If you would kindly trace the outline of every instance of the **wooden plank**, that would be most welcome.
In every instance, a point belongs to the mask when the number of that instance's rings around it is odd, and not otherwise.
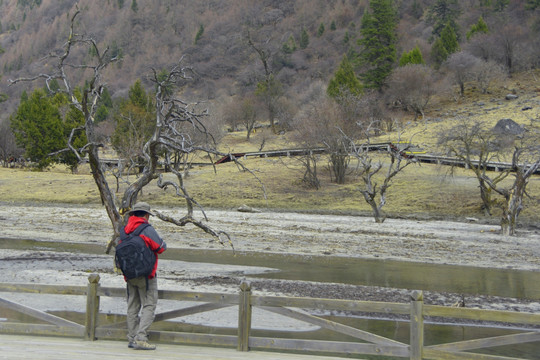
[[[197,305],[185,308],[174,310],[167,312],[156,314],[154,322],[163,321],[173,318],[175,318],[195,314],[218,309],[232,306],[225,304],[218,304],[206,303],[201,305]],[[101,326],[103,328],[119,328],[127,326],[127,321]]]
[[[175,291],[169,290],[159,290],[158,295],[159,299],[186,301],[194,301],[226,304],[237,305],[239,301],[239,295],[237,294],[204,293],[198,292]],[[98,290],[98,296],[119,297],[126,297],[126,289],[122,288],[100,287]]]
[[[0,283],[0,292],[8,292],[31,293],[49,294],[68,295],[86,295],[86,287],[82,286],[67,286],[53,285],[31,284]]]
[[[409,357],[409,351],[408,347],[362,343],[329,341],[307,340],[294,339],[272,338],[250,337],[250,349],[265,350],[287,350],[307,352],[323,352],[341,354],[377,355],[386,356]]]
[[[230,347],[236,347],[237,343],[237,336],[233,335],[220,335],[212,334],[190,333],[163,331],[157,331],[149,330],[149,341],[155,341],[191,345],[215,346]],[[125,340],[127,335],[127,329],[107,329],[99,326],[96,330],[96,335],[98,339],[121,340]]]
[[[0,333],[5,334],[34,335],[38,335],[42,336],[46,335],[59,336],[78,337],[83,338],[85,330],[84,327],[60,326],[45,324],[28,324],[20,323],[0,322]]]
[[[503,322],[507,323],[540,325],[540,314],[496,310],[474,309],[468,308],[448,307],[436,305],[424,305],[424,316],[429,316],[453,318],[469,319],[483,321]]]
[[[406,344],[355,328],[308,314],[298,312],[291,309],[285,308],[261,307],[262,309],[288,317],[307,322],[321,327],[359,339],[381,345],[399,346],[408,347]]]
[[[196,292],[172,291],[165,291],[159,290],[159,298],[162,299],[172,300],[189,301],[195,301],[213,303],[227,304],[234,305],[238,305],[239,301],[239,295],[237,294],[206,293]]]
[[[422,360],[423,356],[424,342],[424,328],[423,305],[424,305],[423,298],[423,291],[415,291],[412,295],[411,307],[410,320],[410,360]]]
[[[314,298],[283,297],[275,296],[260,296],[254,295],[252,298],[252,306],[286,307],[303,308],[310,309],[333,310],[356,311],[374,313],[401,314],[409,315],[411,307],[407,304],[384,302],[378,302],[347,300],[326,299]]]
[[[84,330],[86,328],[84,326],[79,324],[42,311],[38,310],[19,304],[0,298],[0,305],[4,306],[8,308],[25,314],[33,317],[40,320],[45,321],[58,326],[71,327]]]
[[[95,341],[95,329],[97,325],[98,316],[99,314],[100,298],[97,294],[97,290],[99,287],[99,283],[100,277],[96,274],[91,274],[88,279],[89,283],[87,286],[87,298],[85,322],[85,340]]]
[[[250,282],[242,281],[240,288],[241,292],[239,308],[238,313],[238,330],[237,351],[249,351],[249,340],[251,329],[252,315],[251,294],[252,296]]]
[[[482,354],[470,353],[460,353],[446,352],[425,348],[423,353],[424,359],[443,360],[521,360],[518,358],[508,357],[502,356]]]
[[[97,294],[98,296],[115,297],[126,297],[127,289],[126,287],[122,288],[118,288],[104,287],[100,286],[98,289]]]
[[[425,347],[436,350],[459,352],[460,351],[478,349],[490,347],[525,343],[529,342],[540,341],[540,332],[529,332],[525,333],[522,333],[479,339],[470,340],[436,345]]]

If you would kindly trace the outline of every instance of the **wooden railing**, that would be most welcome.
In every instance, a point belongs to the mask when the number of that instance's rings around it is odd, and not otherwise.
[[[237,335],[225,335],[151,330],[150,339],[154,341],[213,346],[236,347],[238,351],[259,350],[273,350],[320,353],[393,356],[414,359],[469,359],[518,359],[507,357],[474,353],[469,351],[498,346],[540,341],[540,330],[523,331],[515,334],[428,346],[424,346],[424,316],[540,326],[540,314],[424,305],[422,292],[412,292],[410,303],[399,303],[272,296],[261,296],[252,294],[249,283],[243,282],[238,294],[200,293],[160,290],[159,299],[196,302],[194,306],[157,314],[155,322],[232,306],[238,306],[238,324]],[[0,298],[0,307],[23,313],[48,323],[36,324],[0,321],[0,333],[10,334],[76,336],[92,341],[98,339],[126,339],[126,323],[99,324],[100,297],[125,297],[125,288],[100,287],[98,274],[89,275],[88,286],[71,286],[0,283],[0,292],[13,292],[86,296],[87,301],[84,325],[15,303]],[[330,341],[251,336],[252,311],[253,306],[342,334],[347,338],[354,338],[358,341]],[[307,313],[301,309],[312,309],[316,310],[390,314],[408,317],[410,324],[410,344],[401,342]]]

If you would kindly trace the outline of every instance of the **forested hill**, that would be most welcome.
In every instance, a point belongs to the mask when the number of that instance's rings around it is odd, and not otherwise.
[[[83,12],[79,18],[78,30],[92,35],[101,46],[109,45],[112,54],[121,56],[123,60],[107,70],[104,76],[113,97],[125,96],[129,87],[139,78],[149,87],[146,77],[152,68],[163,69],[184,56],[185,62],[196,70],[197,78],[184,91],[184,96],[194,96],[199,100],[209,99],[219,103],[233,96],[253,93],[265,73],[257,48],[267,56],[269,69],[280,82],[289,100],[301,102],[317,79],[327,84],[346,53],[353,59],[362,50],[358,43],[363,15],[370,6],[367,0],[152,0],[0,0],[0,70],[2,75],[0,93],[7,94],[8,100],[0,104],[0,119],[5,119],[15,108],[24,85],[8,87],[8,79],[35,74],[51,66],[41,59],[52,50],[60,48],[67,36],[70,17],[77,7]],[[447,19],[453,24],[460,48],[478,57],[498,62],[510,73],[538,66],[540,47],[540,5],[538,0],[476,0],[468,1],[446,0],[404,0],[392,2],[398,7],[396,66],[402,53],[410,51],[417,46],[427,64],[437,68],[437,61],[432,50],[442,26],[441,19]],[[481,19],[488,25],[486,33],[468,40],[467,34]],[[354,62],[358,75],[364,70],[361,63]],[[81,52],[78,56],[82,61],[92,55]],[[391,0],[371,0],[374,4]]]

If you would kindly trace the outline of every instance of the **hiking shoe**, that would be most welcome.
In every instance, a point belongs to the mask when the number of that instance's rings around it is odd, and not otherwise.
[[[134,341],[130,341],[128,344],[128,348],[130,348],[134,349],[136,346],[135,342]]]
[[[139,350],[155,350],[156,348],[156,346],[148,343],[147,341],[142,341],[136,340],[134,349]]]

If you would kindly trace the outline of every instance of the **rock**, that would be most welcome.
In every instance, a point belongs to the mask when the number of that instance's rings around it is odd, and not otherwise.
[[[518,98],[518,96],[514,94],[507,94],[505,97],[506,100],[514,100]]]
[[[468,217],[465,219],[469,222],[478,222],[479,220],[479,219],[472,217]]]
[[[526,106],[522,108],[522,111],[530,110],[533,108],[530,106]]]
[[[240,212],[253,213],[258,213],[261,211],[256,209],[255,209],[248,206],[244,204],[244,205],[241,206],[236,210]]]
[[[511,119],[502,119],[498,121],[493,130],[495,133],[509,135],[517,135],[521,134],[525,131],[524,130],[523,126],[520,125],[515,122]]]

